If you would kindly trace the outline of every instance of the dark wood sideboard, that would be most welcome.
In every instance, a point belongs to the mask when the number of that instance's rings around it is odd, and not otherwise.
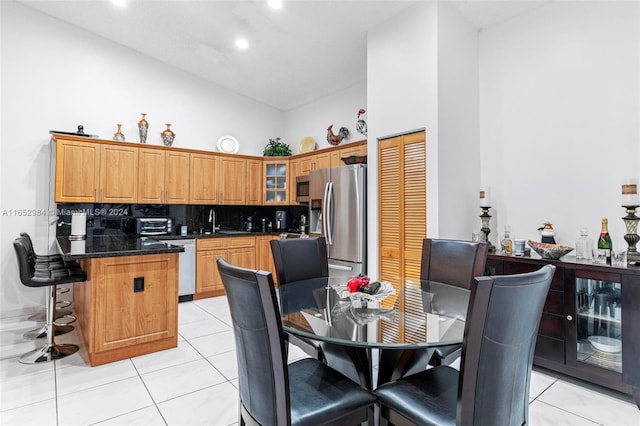
[[[546,301],[540,324],[534,359],[534,364],[570,376],[619,391],[631,395],[640,409],[640,267],[616,268],[606,265],[595,265],[566,256],[559,261],[528,257],[519,257],[490,254],[487,261],[487,275],[515,274],[533,271],[546,264],[553,264],[557,267]]]

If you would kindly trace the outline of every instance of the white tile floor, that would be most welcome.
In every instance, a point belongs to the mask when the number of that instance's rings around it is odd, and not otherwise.
[[[35,347],[36,343],[23,341],[22,334],[37,325],[21,317],[0,320],[0,425],[127,425],[233,425],[238,422],[237,375],[233,338],[226,298],[220,297],[179,304],[179,340],[177,348],[92,368],[88,366],[82,347],[80,353],[56,362],[37,365],[23,365],[18,362],[19,355]],[[530,414],[530,425],[572,426],[599,425],[621,426],[640,426],[640,412],[630,397],[535,368],[532,376]],[[81,343],[75,331],[57,339],[61,343]],[[306,355],[293,346],[289,357],[296,359]]]

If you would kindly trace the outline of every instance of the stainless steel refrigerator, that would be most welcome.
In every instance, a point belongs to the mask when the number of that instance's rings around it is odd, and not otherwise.
[[[366,164],[355,164],[341,167],[316,170],[310,171],[309,186],[309,233],[314,234],[321,234],[326,238],[329,263],[329,276],[351,277],[361,273],[366,273],[367,268],[366,253],[367,248],[366,233]]]

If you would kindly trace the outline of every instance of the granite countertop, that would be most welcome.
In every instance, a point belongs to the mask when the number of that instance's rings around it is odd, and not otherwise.
[[[237,237],[267,236],[279,236],[284,232],[257,232],[235,231],[224,230],[222,231],[218,231],[213,234],[209,233],[201,234],[188,234],[184,236],[180,235],[166,235],[154,236],[153,238],[161,241],[166,240],[176,240],[199,239],[214,238]],[[285,232],[288,233],[294,233],[292,232]]]
[[[170,242],[164,242],[154,238],[123,235],[100,236],[89,236],[84,240],[71,240],[66,236],[58,236],[56,239],[60,252],[65,260],[71,260],[87,258],[95,258],[125,256],[141,255],[184,252],[184,247],[171,245]]]

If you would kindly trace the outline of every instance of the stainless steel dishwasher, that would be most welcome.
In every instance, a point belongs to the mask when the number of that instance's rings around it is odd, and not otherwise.
[[[181,246],[184,248],[184,252],[179,253],[179,289],[178,293],[179,297],[179,302],[189,301],[193,300],[193,295],[195,294],[196,282],[196,244],[195,239],[181,239],[177,240],[164,240],[171,245]]]

